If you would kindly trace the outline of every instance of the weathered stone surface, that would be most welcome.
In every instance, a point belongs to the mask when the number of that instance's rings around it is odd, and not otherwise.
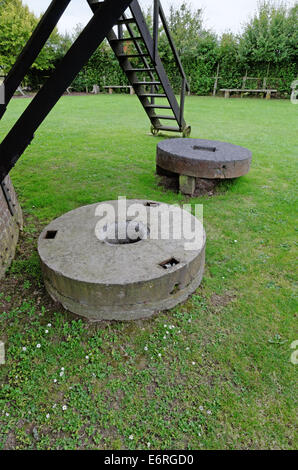
[[[157,239],[144,239],[136,243],[120,244],[112,244],[99,240],[95,235],[95,228],[99,218],[95,216],[96,204],[74,210],[55,220],[41,233],[38,243],[38,250],[41,261],[46,288],[53,299],[61,303],[67,309],[94,321],[103,320],[129,320],[151,316],[158,311],[171,308],[183,301],[198,287],[202,279],[204,269],[206,236],[203,227],[196,218],[190,214],[192,229],[200,228],[202,235],[200,246],[190,251],[185,249],[186,238],[177,239],[173,236],[169,239],[161,239],[161,234],[169,212],[169,206],[151,201],[130,200],[126,202],[128,207],[135,203],[142,203],[150,218],[151,211],[157,208],[163,213]],[[117,201],[109,201],[116,210]],[[174,218],[170,217],[170,227],[173,228]],[[172,266],[171,260],[175,260]]]
[[[159,168],[176,174],[208,179],[223,179],[236,178],[244,175],[249,171],[252,158],[252,154],[248,149],[224,142],[203,140],[199,139],[185,139],[179,138],[177,139],[169,139],[161,141],[157,147],[157,156],[156,160],[157,168]]]
[[[19,230],[22,228],[23,224],[22,212],[15,192],[9,176],[7,176],[4,181],[9,191],[10,196],[14,205],[15,214],[12,216],[9,210],[6,199],[0,186],[0,279],[4,277],[6,271],[14,257],[19,235]]]
[[[5,346],[4,342],[0,341],[0,365],[4,365],[5,363]]]

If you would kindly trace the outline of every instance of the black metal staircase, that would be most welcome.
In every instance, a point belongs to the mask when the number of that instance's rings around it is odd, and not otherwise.
[[[184,137],[190,136],[191,129],[184,120],[184,106],[185,92],[189,90],[189,86],[180,60],[172,39],[167,25],[166,18],[159,0],[154,0],[154,33],[152,37],[139,4],[138,0],[133,0],[129,7],[130,12],[129,17],[124,13],[117,23],[117,32],[111,29],[107,38],[129,82],[132,86],[151,122],[151,131],[155,136],[160,131],[182,132]],[[181,74],[182,81],[180,105],[178,103],[158,53],[158,36],[159,18],[161,19],[165,32],[168,38],[178,67]],[[97,11],[106,1],[87,0],[93,12]],[[166,115],[156,110],[170,110]],[[169,126],[168,121],[174,121],[176,126]]]
[[[107,38],[118,59],[121,66],[134,89],[152,124],[151,130],[154,135],[162,130],[167,131],[182,132],[184,136],[190,135],[191,128],[186,125],[184,118],[184,105],[185,93],[189,88],[183,68],[169,31],[164,13],[159,0],[154,0],[154,31],[152,37],[137,0],[106,0],[102,2],[95,0],[87,0],[94,15],[64,57],[51,76],[30,103],[0,145],[0,184],[31,142],[35,132],[80,71],[104,39]],[[71,0],[53,0],[4,82],[4,103],[0,103],[0,120],[4,114],[10,100],[32,65]],[[180,105],[178,103],[158,53],[158,42],[159,20],[160,18],[181,74],[182,83]],[[175,127],[163,123],[163,122],[175,121]],[[127,18],[125,11],[130,8],[130,14]],[[162,114],[164,110],[169,110],[168,114]]]

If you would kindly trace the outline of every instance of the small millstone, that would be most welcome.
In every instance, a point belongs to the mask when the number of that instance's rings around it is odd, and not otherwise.
[[[211,193],[219,183],[220,180],[231,180],[247,174],[250,168],[252,157],[251,151],[245,148],[224,142],[198,139],[168,139],[160,142],[157,147],[156,168],[156,172],[160,179],[162,185],[165,181],[165,186],[168,188],[175,185],[178,179],[181,193],[191,196],[194,196],[202,194]]]

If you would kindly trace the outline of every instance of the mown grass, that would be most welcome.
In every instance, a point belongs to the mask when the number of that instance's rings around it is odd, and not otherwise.
[[[231,100],[191,97],[187,100],[186,117],[193,129],[192,137],[227,141],[250,148],[254,154],[251,172],[231,184],[220,187],[215,196],[196,198],[191,202],[204,204],[204,220],[207,236],[206,269],[202,285],[186,303],[149,320],[126,323],[108,322],[92,325],[66,312],[49,299],[43,287],[36,249],[36,238],[42,227],[52,219],[76,207],[125,195],[129,198],[146,198],[171,203],[190,202],[186,197],[161,189],[154,174],[156,143],[165,136],[154,138],[149,134],[149,125],[135,96],[63,97],[41,127],[32,144],[11,174],[26,216],[26,222],[16,259],[0,287],[0,338],[6,342],[7,363],[0,367],[0,448],[75,449],[167,449],[287,449],[296,447],[295,432],[296,368],[290,361],[292,342],[298,338],[294,260],[297,230],[296,213],[297,107],[286,101],[249,99]],[[4,134],[28,102],[20,99],[12,102],[5,118],[1,122],[0,135]]]

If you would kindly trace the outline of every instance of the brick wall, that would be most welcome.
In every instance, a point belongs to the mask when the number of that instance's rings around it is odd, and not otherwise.
[[[22,229],[23,221],[21,208],[17,200],[17,197],[9,176],[7,176],[4,181],[9,191],[10,196],[14,205],[15,214],[12,216],[9,210],[6,199],[0,186],[0,279],[4,277],[6,269],[9,267],[14,257],[20,229]]]

